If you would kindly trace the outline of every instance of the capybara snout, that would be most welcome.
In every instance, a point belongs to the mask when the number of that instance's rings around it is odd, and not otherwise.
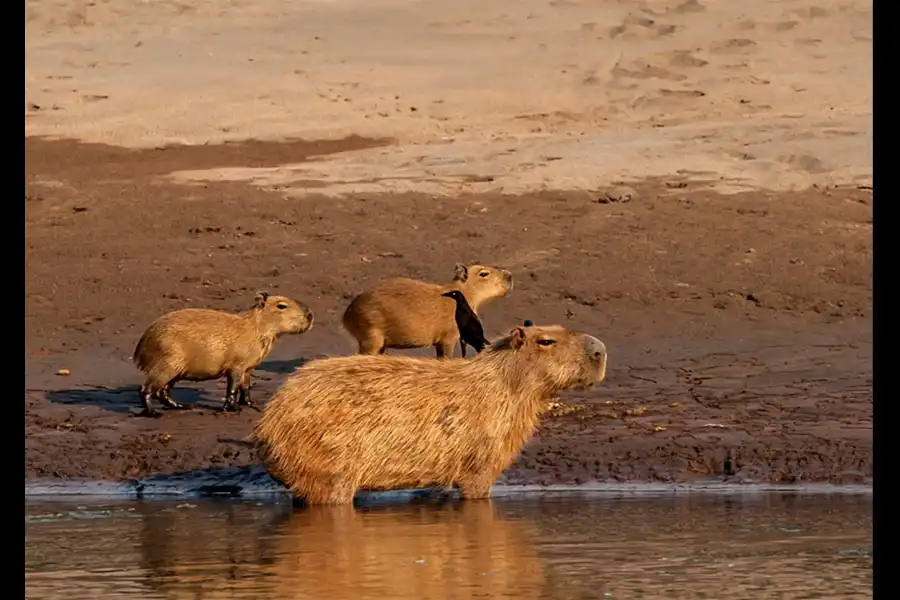
[[[586,356],[595,363],[596,375],[591,385],[596,382],[604,381],[606,373],[607,351],[605,344],[595,337],[588,335],[584,335],[584,340],[583,345]]]

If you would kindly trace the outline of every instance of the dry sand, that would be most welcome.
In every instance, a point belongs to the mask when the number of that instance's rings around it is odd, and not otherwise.
[[[395,137],[399,145],[324,158],[312,164],[255,169],[237,167],[179,173],[178,177],[199,180],[249,180],[294,196],[313,186],[318,193],[409,191],[454,195],[462,191],[515,193],[547,189],[591,189],[613,182],[679,174],[708,182],[719,190],[803,188],[812,184],[871,184],[872,82],[871,3],[860,1],[761,0],[751,4],[720,0],[507,1],[289,0],[171,2],[26,0],[27,78],[26,105],[26,134],[68,137],[128,147],[152,147],[171,143],[200,144],[242,139],[329,138],[352,134]]]

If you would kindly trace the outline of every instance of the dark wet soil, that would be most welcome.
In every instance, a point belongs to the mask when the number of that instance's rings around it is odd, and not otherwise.
[[[160,313],[187,306],[245,308],[259,288],[294,296],[309,305],[317,315],[316,328],[301,337],[284,339],[254,376],[254,400],[262,406],[287,371],[322,353],[350,353],[354,347],[340,329],[340,313],[355,293],[381,278],[400,275],[447,281],[455,262],[481,261],[511,268],[518,281],[513,295],[486,308],[485,329],[490,338],[524,319],[565,324],[597,334],[611,351],[609,380],[590,393],[564,396],[506,477],[511,482],[557,483],[597,479],[674,481],[713,476],[737,480],[863,482],[872,477],[871,190],[814,188],[803,192],[720,195],[678,180],[635,183],[639,198],[626,203],[598,203],[599,192],[469,196],[447,199],[415,195],[291,199],[238,182],[181,185],[164,177],[172,171],[242,165],[271,166],[388,142],[352,138],[340,141],[236,144],[137,151],[77,142],[26,139],[26,477],[117,479],[258,462],[241,439],[249,433],[259,413],[217,414],[224,384],[181,384],[174,396],[195,408],[152,419],[137,418],[139,374],[128,359],[141,332]]]

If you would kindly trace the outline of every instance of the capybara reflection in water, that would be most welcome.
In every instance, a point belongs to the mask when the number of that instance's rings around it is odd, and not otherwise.
[[[321,359],[306,364],[291,375],[268,403],[253,436],[271,475],[309,504],[350,504],[358,491],[459,485],[463,499],[488,498],[493,482],[506,469],[533,432],[548,401],[556,392],[566,389],[586,389],[605,378],[607,350],[599,339],[558,326],[517,328],[471,359],[437,360],[417,357],[356,355]]]
[[[354,298],[345,311],[342,320],[345,329],[357,340],[360,354],[383,354],[386,348],[405,349],[433,346],[438,358],[451,357],[454,346],[459,339],[459,332],[455,318],[455,302],[441,294],[453,290],[461,291],[475,313],[488,302],[508,295],[513,290],[513,278],[510,272],[496,267],[474,264],[469,265],[457,264],[452,283],[444,285],[405,278],[395,278],[384,281]]]
[[[460,351],[463,358],[466,356],[466,345],[472,346],[477,353],[481,352],[489,343],[484,336],[483,327],[478,317],[468,303],[461,291],[457,290],[452,290],[441,295],[451,298],[456,302],[455,315],[455,320],[459,331],[460,341]]]
[[[171,389],[177,381],[203,381],[227,377],[226,395],[222,410],[240,410],[238,404],[252,406],[249,391],[249,377],[253,370],[268,356],[277,337],[283,334],[302,334],[313,326],[313,314],[308,308],[285,296],[271,296],[264,291],[256,295],[253,307],[239,314],[209,309],[192,308],[173,311],[158,318],[146,330],[137,345],[133,359],[138,368],[146,374],[140,393],[145,416],[157,416],[150,403],[151,397],[160,400],[166,408],[184,408],[171,397]]]

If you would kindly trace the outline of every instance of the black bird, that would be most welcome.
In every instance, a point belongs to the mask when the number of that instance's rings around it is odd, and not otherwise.
[[[452,290],[441,295],[456,300],[455,318],[460,334],[460,342],[461,354],[463,358],[466,356],[466,344],[472,346],[476,351],[476,353],[481,352],[489,342],[485,339],[483,329],[480,321],[474,311],[470,306],[462,292],[458,290]]]

